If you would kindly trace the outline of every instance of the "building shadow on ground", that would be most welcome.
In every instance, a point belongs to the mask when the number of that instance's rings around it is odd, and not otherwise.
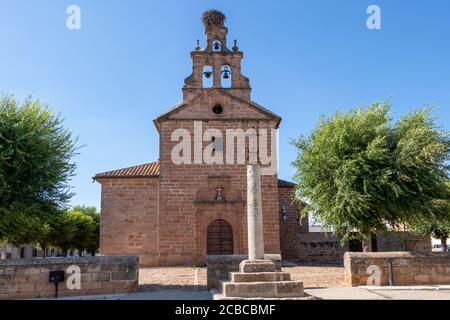
[[[139,291],[142,292],[150,292],[168,290],[172,290],[191,291],[206,291],[208,290],[206,285],[176,285],[148,284],[141,284],[143,285],[139,285]]]
[[[343,260],[342,262],[336,261],[308,261],[288,260],[283,260],[282,263],[282,267],[343,267]]]

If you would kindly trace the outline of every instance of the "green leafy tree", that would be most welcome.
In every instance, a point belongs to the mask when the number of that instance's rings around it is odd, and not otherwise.
[[[51,229],[50,237],[49,242],[52,247],[56,247],[61,249],[65,254],[70,249],[74,248],[74,238],[77,231],[77,227],[72,218],[68,213],[68,211],[62,211],[58,214],[53,216],[50,223]]]
[[[443,252],[448,252],[447,244],[447,240],[450,235],[450,181],[448,181],[446,185],[446,189],[443,190],[443,197],[440,199],[434,199],[430,205],[433,209],[433,214],[428,217],[420,217],[412,222],[411,224],[414,230],[419,233],[433,237],[440,240],[443,248]]]
[[[100,217],[100,214],[97,212],[95,207],[75,206],[73,209],[67,212],[68,216],[75,228],[75,232],[72,241],[72,248],[77,249],[81,252],[88,250],[91,254],[95,254],[99,246]]]
[[[386,230],[389,226],[394,228],[415,217],[430,217],[434,213],[429,203],[438,196],[448,175],[445,163],[449,158],[449,134],[437,129],[431,117],[429,109],[422,109],[402,117],[397,123],[392,122],[389,103],[382,103],[344,113],[338,112],[328,118],[323,117],[309,137],[302,137],[292,142],[298,151],[298,156],[294,164],[296,171],[295,178],[297,183],[296,196],[298,200],[308,199],[309,204],[302,214],[315,213],[321,222],[336,233],[344,235],[344,241],[356,236],[363,240],[364,251],[371,251],[370,240],[373,233]]]
[[[100,239],[100,223],[101,213],[97,211],[95,207],[87,207],[85,213],[91,216],[92,217],[93,231],[87,242],[86,248],[87,248],[90,253],[90,254],[95,255],[95,254],[98,250],[100,245],[99,241]]]
[[[27,243],[39,243],[46,247],[52,230],[49,222],[51,217],[58,214],[72,195],[68,183],[75,169],[72,159],[76,153],[75,140],[68,130],[63,127],[61,119],[51,113],[47,106],[43,105],[37,100],[29,98],[21,105],[11,95],[0,95],[0,238],[13,244],[19,245]]]

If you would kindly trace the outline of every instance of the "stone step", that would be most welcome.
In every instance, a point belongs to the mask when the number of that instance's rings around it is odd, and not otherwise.
[[[253,301],[258,300],[256,301],[263,300],[317,300],[317,298],[313,296],[307,295],[305,294],[304,296],[296,297],[271,298],[263,297],[225,297],[223,294],[219,293],[214,293],[216,294],[212,294],[212,300],[236,301],[243,301],[241,300]]]
[[[274,262],[273,262],[269,260],[245,260],[240,263],[239,268],[239,272],[244,273],[254,273],[259,272],[257,273],[266,272],[275,272],[276,270]]]
[[[237,283],[246,282],[265,282],[286,281],[290,281],[291,279],[290,274],[286,272],[266,272],[250,273],[230,272],[230,278],[231,282]]]
[[[279,281],[275,282],[241,282],[237,283],[231,282],[222,282],[222,293],[225,298],[233,297],[250,298],[277,298],[300,297],[304,296],[303,285],[302,281]]]

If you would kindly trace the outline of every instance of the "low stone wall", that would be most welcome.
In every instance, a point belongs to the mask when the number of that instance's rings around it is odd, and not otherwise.
[[[65,271],[65,281],[59,284],[59,296],[68,296],[108,294],[134,292],[138,289],[139,257],[107,257],[62,258],[52,258],[44,259],[40,258],[13,260],[0,260],[0,299],[18,299],[52,297],[55,292],[55,285],[49,282],[49,271]]]
[[[344,280],[352,286],[369,285],[378,285],[377,280],[379,280],[379,285],[389,285],[389,261],[392,261],[393,285],[397,286],[406,285],[419,285],[450,284],[450,254],[421,252],[387,252],[365,253],[347,252],[344,256],[344,263],[346,275]],[[376,275],[379,271],[379,277]]]
[[[289,258],[290,259],[306,262],[337,263],[342,264],[344,253],[356,249],[350,249],[349,242],[342,246],[341,241],[342,237],[329,233],[309,232],[311,233],[297,233],[297,256]],[[407,232],[387,232],[378,234],[376,239],[376,251],[381,252],[395,252],[400,251],[423,252],[431,252],[431,239],[426,237]],[[282,250],[283,260],[285,258]]]
[[[239,264],[244,260],[248,259],[248,255],[219,255],[217,256],[207,256],[207,283],[208,289],[218,289],[221,281],[229,279],[229,273],[239,271]],[[281,254],[266,254],[265,259],[273,261],[275,264],[276,271],[281,271]]]
[[[296,259],[301,261],[312,262],[338,263],[342,264],[342,259],[345,252],[348,251],[348,244],[343,248],[340,242],[342,238],[330,233],[299,233],[297,236],[297,246],[298,250]]]
[[[432,248],[431,243],[431,238],[429,237],[418,235],[408,232],[387,232],[378,235],[377,240],[377,252],[394,252],[399,251],[422,252],[431,252]]]

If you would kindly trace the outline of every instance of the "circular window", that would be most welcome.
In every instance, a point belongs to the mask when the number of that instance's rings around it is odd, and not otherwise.
[[[222,114],[223,112],[223,108],[219,103],[217,106],[216,104],[213,108],[213,112],[218,115]]]

